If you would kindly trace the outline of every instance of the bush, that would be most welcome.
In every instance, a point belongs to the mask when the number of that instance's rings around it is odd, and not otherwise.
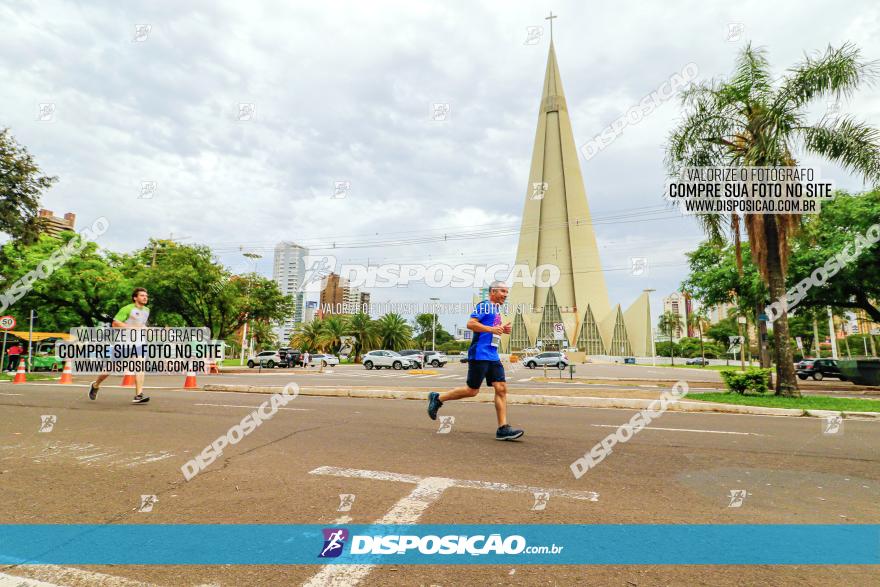
[[[725,383],[729,392],[733,392],[744,395],[750,393],[762,394],[767,392],[769,388],[770,369],[753,368],[749,368],[745,371],[731,370],[720,371],[721,376]]]

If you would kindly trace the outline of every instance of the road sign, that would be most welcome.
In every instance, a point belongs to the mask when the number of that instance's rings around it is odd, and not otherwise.
[[[798,336],[797,338],[796,336],[796,343],[798,348],[802,353],[804,348],[803,346],[803,342],[802,337]]]
[[[740,336],[729,336],[730,345],[727,352],[734,355],[739,353],[743,342],[744,337]]]
[[[15,327],[16,321],[14,317],[9,315],[4,316],[0,317],[0,329],[6,330],[10,330]]]
[[[564,323],[554,323],[554,340],[565,340],[564,331]]]

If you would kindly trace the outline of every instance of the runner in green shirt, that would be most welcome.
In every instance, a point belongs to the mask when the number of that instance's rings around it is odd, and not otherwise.
[[[121,308],[112,321],[112,327],[117,328],[145,328],[149,317],[149,309],[146,305],[148,301],[148,294],[146,288],[138,287],[132,293],[132,303]],[[135,380],[136,394],[131,402],[136,404],[148,402],[150,398],[143,395],[144,373],[135,373]],[[102,373],[89,386],[89,399],[95,400],[101,384],[105,380],[109,377],[109,373]]]

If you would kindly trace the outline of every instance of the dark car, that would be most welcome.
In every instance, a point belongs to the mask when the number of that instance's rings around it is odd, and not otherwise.
[[[807,364],[812,364],[815,359],[813,358],[804,358],[799,362],[795,364],[795,369],[798,370],[805,369]]]
[[[797,375],[799,379],[804,380],[810,377],[818,381],[826,377],[831,377],[846,381],[845,377],[841,374],[836,360],[832,359],[816,359],[814,360],[805,360],[798,364]],[[803,364],[803,369],[799,366]]]
[[[287,349],[279,349],[279,353],[281,360],[281,366],[288,367],[288,368],[302,366],[302,354],[299,350]]]
[[[709,365],[709,360],[699,357],[693,358],[686,360],[686,365],[700,365],[704,366]]]

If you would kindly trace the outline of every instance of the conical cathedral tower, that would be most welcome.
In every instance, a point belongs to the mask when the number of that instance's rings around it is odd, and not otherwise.
[[[514,324],[507,349],[515,351],[542,341],[544,348],[560,348],[574,346],[589,354],[646,354],[643,332],[650,332],[650,316],[647,324],[631,325],[639,334],[639,341],[629,341],[626,316],[647,316],[647,295],[642,295],[635,305],[646,310],[622,312],[619,306],[611,307],[603,274],[570,120],[553,42],[551,38],[544,81],[516,259],[517,265],[527,266],[532,274],[543,265],[557,267],[560,279],[553,285],[539,283],[534,286],[514,281],[509,298],[511,313],[508,317]],[[564,332],[562,341],[557,334],[560,322]]]

